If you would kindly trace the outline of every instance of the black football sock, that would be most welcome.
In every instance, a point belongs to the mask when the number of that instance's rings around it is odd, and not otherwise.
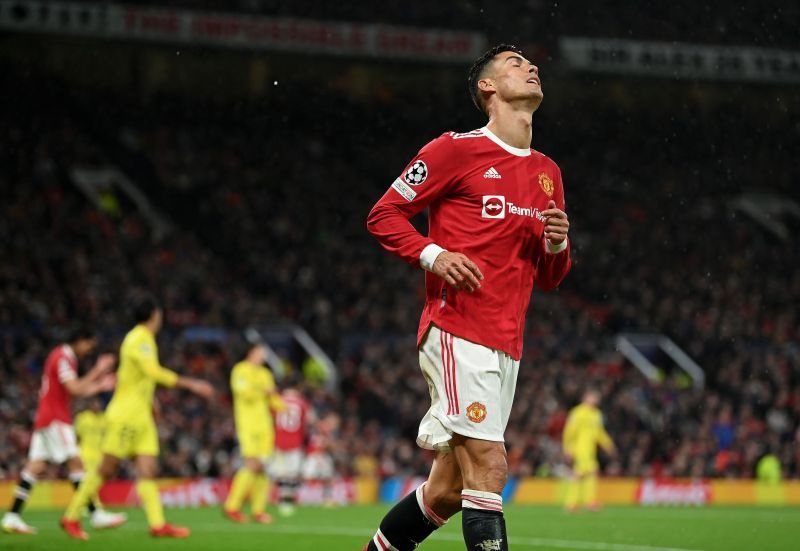
[[[26,471],[22,471],[19,482],[15,489],[15,499],[12,506],[11,513],[20,514],[29,496],[33,486],[36,482],[36,478]]]
[[[364,549],[368,551],[385,551],[393,548],[399,551],[410,551],[414,549],[433,532],[447,521],[434,513],[425,503],[423,497],[423,484],[400,501],[389,511],[383,519],[378,530],[373,538]]]
[[[505,523],[502,506],[502,496],[493,493],[464,489],[462,493],[462,529],[467,551],[508,551],[508,544]]]
[[[75,490],[77,491],[84,477],[84,472],[79,472],[75,473],[70,473],[69,478],[72,483]],[[96,506],[93,499],[88,502],[87,507],[90,513],[94,513],[96,509]]]

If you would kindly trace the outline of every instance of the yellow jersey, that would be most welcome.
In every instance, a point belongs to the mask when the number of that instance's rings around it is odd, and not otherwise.
[[[275,393],[276,385],[272,374],[266,367],[245,361],[241,361],[232,368],[230,381],[233,397],[236,428],[239,433],[245,432],[252,433],[273,431],[273,421],[270,407],[278,412],[286,407],[280,397]]]
[[[570,411],[563,434],[563,446],[565,451],[571,455],[578,457],[592,456],[596,455],[598,445],[608,452],[613,446],[613,442],[603,426],[602,414],[598,408],[587,404],[579,404]]]
[[[79,441],[80,457],[87,463],[87,458],[96,459],[102,456],[101,446],[105,427],[105,421],[103,412],[95,412],[90,410],[86,410],[79,413],[74,420],[74,428]]]
[[[154,335],[145,325],[137,325],[126,336],[120,348],[120,364],[117,373],[117,383],[111,400],[106,409],[106,418],[108,422],[124,422],[130,424],[154,423],[153,416],[153,397],[156,384],[171,387],[176,384],[178,377],[176,373],[160,365],[158,358],[158,351]]]

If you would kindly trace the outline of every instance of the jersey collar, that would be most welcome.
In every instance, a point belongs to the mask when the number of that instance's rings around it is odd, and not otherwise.
[[[530,149],[523,149],[514,147],[504,142],[486,127],[482,127],[480,130],[485,136],[494,142],[508,152],[514,155],[522,157],[528,156],[532,155]]]

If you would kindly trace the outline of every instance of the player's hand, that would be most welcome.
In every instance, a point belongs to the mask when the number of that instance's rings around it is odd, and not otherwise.
[[[455,252],[443,251],[438,255],[431,268],[432,272],[443,279],[449,285],[460,290],[465,290],[471,293],[481,287],[480,281],[484,279],[484,277],[475,263],[463,254]]]
[[[560,245],[567,237],[569,226],[569,222],[567,214],[562,210],[557,208],[555,201],[550,200],[547,209],[541,213],[545,218],[544,236],[554,245]]]
[[[111,373],[105,375],[100,379],[98,387],[100,392],[105,392],[113,390],[116,384],[117,379],[115,374]]]
[[[98,375],[101,374],[106,373],[112,370],[116,362],[116,358],[114,354],[108,353],[103,354],[99,355],[95,363],[94,369]]]
[[[208,400],[213,398],[215,391],[213,386],[208,382],[203,380],[195,379],[190,381],[186,388],[191,391],[191,392]]]
[[[570,454],[566,452],[564,452],[564,457],[565,461],[568,466],[572,467],[574,463],[574,457]]]

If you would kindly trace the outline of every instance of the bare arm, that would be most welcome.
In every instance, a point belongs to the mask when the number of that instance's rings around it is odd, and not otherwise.
[[[209,400],[215,395],[214,387],[209,382],[204,380],[190,377],[178,376],[174,386],[177,388],[181,388],[189,391],[199,396]]]
[[[115,376],[110,372],[116,362],[114,354],[101,354],[92,369],[83,377],[67,380],[62,383],[71,396],[80,397],[86,397],[113,389],[116,382]]]

